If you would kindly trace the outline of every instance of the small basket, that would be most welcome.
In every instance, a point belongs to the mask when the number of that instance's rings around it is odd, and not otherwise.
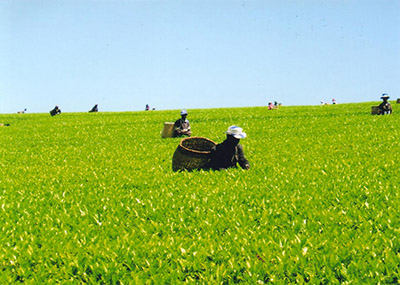
[[[173,171],[186,170],[190,171],[197,169],[210,169],[210,159],[211,149],[217,144],[209,139],[202,137],[189,137],[181,140],[180,143],[174,153],[172,161],[172,165]]]
[[[379,106],[372,106],[371,109],[371,115],[378,115],[379,113]]]
[[[161,133],[161,137],[164,138],[169,138],[173,137],[174,129],[174,123],[172,122],[165,122],[164,125],[163,129]]]

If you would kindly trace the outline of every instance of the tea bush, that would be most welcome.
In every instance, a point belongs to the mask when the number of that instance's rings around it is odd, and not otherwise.
[[[188,110],[193,133],[220,142],[225,138],[224,131],[232,124],[240,125],[249,136],[241,142],[251,165],[251,170],[172,172],[171,160],[180,138],[162,139],[159,135],[165,121],[173,121],[179,118],[179,110],[108,113],[66,113],[53,117],[47,114],[0,114],[0,122],[10,123],[10,127],[0,127],[0,172],[0,280],[4,283],[22,282],[101,283],[123,284],[134,283],[270,283],[398,283],[400,275],[400,219],[398,212],[400,201],[398,105],[393,105],[394,113],[389,116],[370,116],[370,102],[321,106],[291,106],[269,111],[263,107],[206,109]]]

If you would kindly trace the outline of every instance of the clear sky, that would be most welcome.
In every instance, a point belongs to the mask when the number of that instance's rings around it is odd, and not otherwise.
[[[285,105],[317,105],[335,98],[338,103],[378,101],[382,93],[388,93],[392,99],[400,98],[400,0],[267,0],[261,1],[233,0],[155,0],[151,1],[119,0],[0,0],[0,113],[14,113],[25,108],[34,113],[47,112],[57,104],[63,112],[87,112],[95,103],[99,104],[99,111],[143,111],[146,103],[156,110],[231,107],[266,106],[269,101],[277,101]]]

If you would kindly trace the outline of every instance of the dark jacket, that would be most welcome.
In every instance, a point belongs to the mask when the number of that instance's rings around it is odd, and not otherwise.
[[[380,115],[391,114],[392,112],[392,107],[390,103],[391,102],[385,101],[384,101],[378,106],[379,112]]]
[[[97,104],[88,112],[98,112],[98,105]]]
[[[190,136],[191,134],[190,125],[189,120],[185,119],[184,121],[181,117],[181,119],[178,119],[174,124],[174,137],[179,137],[185,135]]]
[[[211,168],[215,170],[230,168],[236,168],[238,163],[244,169],[249,169],[250,167],[249,161],[245,157],[242,145],[240,144],[235,145],[229,142],[229,140],[225,140],[225,141],[219,144],[212,148],[211,153]]]
[[[61,108],[60,110],[58,106],[55,107],[55,108],[50,111],[50,115],[53,116],[58,115],[56,114],[61,114]]]

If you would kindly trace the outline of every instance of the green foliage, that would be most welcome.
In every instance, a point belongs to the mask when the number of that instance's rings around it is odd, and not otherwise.
[[[180,115],[178,110],[116,113],[64,113],[55,117],[44,114],[14,114],[0,115],[0,122],[11,124],[0,129],[0,283],[26,282],[97,283],[125,284],[134,283],[258,283],[398,283],[400,279],[400,217],[397,212],[400,205],[399,146],[399,107],[394,104],[394,113],[388,116],[370,116],[370,103],[323,106],[291,106],[269,111],[264,107],[196,110],[188,110],[193,133],[220,142],[225,138],[224,131],[232,124],[240,125],[249,136],[241,142],[251,165],[251,170],[172,172],[171,159],[180,139],[162,139],[159,135],[165,121],[174,121]]]

